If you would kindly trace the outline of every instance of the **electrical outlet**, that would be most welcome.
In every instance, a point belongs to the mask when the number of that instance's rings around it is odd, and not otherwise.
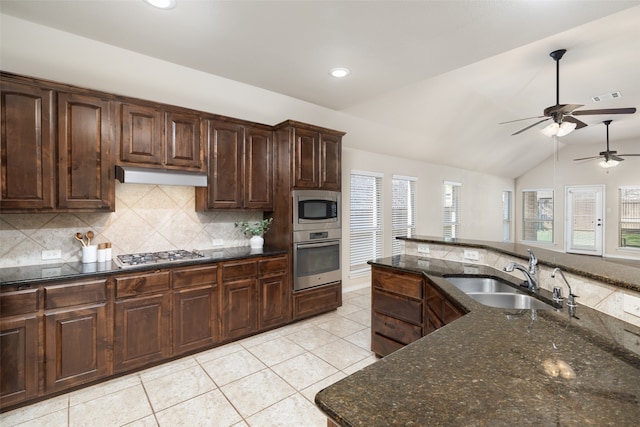
[[[41,254],[42,260],[50,260],[61,259],[61,250],[57,249],[59,250],[43,250]]]
[[[463,254],[464,259],[476,261],[479,260],[479,252],[474,250],[464,250],[464,256]]]
[[[429,246],[425,245],[418,245],[418,252],[422,254],[429,254],[430,252]]]
[[[224,242],[224,240],[222,239],[213,239],[212,243],[214,247],[215,246],[223,246]]]

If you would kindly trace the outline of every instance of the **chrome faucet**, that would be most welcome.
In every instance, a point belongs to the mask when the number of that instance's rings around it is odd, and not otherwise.
[[[573,308],[577,306],[575,300],[578,296],[573,294],[570,285],[565,276],[563,272],[560,268],[556,268],[552,271],[551,278],[555,278],[556,274],[559,272],[564,281],[568,288],[569,292],[567,299],[567,307]],[[554,287],[553,293],[553,297],[554,301],[558,302],[562,302],[561,289],[558,287]]]
[[[538,262],[537,258],[531,249],[526,249],[529,253],[529,274],[533,276],[534,275],[536,274],[537,270],[537,266]]]
[[[512,272],[516,269],[521,271],[525,276],[526,281],[528,289],[532,292],[537,292],[538,289],[535,281],[531,274],[529,269],[522,265],[514,262],[510,262],[507,266],[504,267],[504,271],[508,272]]]

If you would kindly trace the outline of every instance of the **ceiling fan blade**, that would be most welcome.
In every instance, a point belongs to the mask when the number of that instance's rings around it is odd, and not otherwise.
[[[589,157],[573,159],[575,161],[579,161],[595,159],[605,157],[603,156],[593,156]]]
[[[552,107],[547,107],[544,111],[545,116],[552,115],[553,113],[557,113],[568,114],[572,112],[574,110],[583,106],[584,105],[578,104],[558,104],[560,105],[550,106]]]
[[[544,118],[546,116],[535,116],[537,117],[532,117],[520,119],[503,122],[499,123],[500,124],[505,124],[522,121],[527,120]]]
[[[576,111],[572,112],[572,115],[597,115],[620,114],[632,114],[636,112],[636,108],[634,106],[629,108],[622,108],[606,109],[584,110]]]
[[[640,156],[640,154],[619,154],[618,156],[622,157],[627,156]]]
[[[576,124],[576,130],[579,129],[589,126],[587,124],[576,118],[571,116],[565,116],[562,121],[566,121],[571,122]]]
[[[609,156],[609,159],[612,160],[619,161],[619,162],[624,160],[623,158],[618,156],[614,154],[613,154]]]
[[[537,126],[537,125],[550,119],[551,118],[546,118],[542,120],[541,120],[526,127],[512,134],[512,136],[514,136],[524,132],[525,131],[533,127]]]

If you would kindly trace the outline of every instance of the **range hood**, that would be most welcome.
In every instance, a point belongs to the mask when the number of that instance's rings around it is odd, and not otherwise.
[[[115,166],[116,177],[120,182],[125,183],[163,185],[191,186],[200,187],[207,187],[207,174],[194,172],[146,168],[123,166]]]

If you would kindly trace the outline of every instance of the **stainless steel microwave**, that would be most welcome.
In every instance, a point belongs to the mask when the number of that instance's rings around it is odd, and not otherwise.
[[[341,221],[340,217],[341,213],[341,194],[338,192],[319,190],[295,190],[292,192],[293,198],[293,227],[295,231],[306,230],[315,230],[341,227]]]

